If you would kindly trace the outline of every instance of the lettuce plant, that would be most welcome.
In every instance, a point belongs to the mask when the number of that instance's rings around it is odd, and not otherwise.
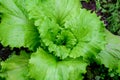
[[[9,45],[12,49],[16,47],[18,48],[22,47],[27,48],[33,52],[28,53],[23,51],[22,50],[19,56],[14,54],[10,56],[9,57],[6,61],[2,61],[1,64],[2,68],[1,69],[0,76],[6,78],[6,80],[82,80],[83,78],[82,73],[83,75],[86,71],[86,66],[89,65],[90,61],[95,60],[101,64],[103,64],[107,67],[111,69],[115,69],[118,73],[120,72],[119,65],[119,59],[120,49],[118,48],[119,44],[119,37],[117,37],[111,34],[105,30],[103,22],[101,22],[99,17],[96,14],[81,8],[81,5],[79,4],[79,0],[25,0],[0,0],[0,11],[2,14],[2,19],[0,25],[0,39],[1,43],[5,46]],[[116,40],[109,40],[110,38],[114,38]],[[111,67],[111,62],[113,62],[112,66]],[[106,56],[111,56],[107,58],[106,57]],[[115,59],[117,62],[114,63]]]

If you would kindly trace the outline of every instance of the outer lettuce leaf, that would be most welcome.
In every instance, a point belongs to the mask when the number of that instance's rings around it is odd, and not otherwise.
[[[24,5],[25,1],[23,0],[0,0],[0,5],[1,3],[0,8],[1,10],[0,11],[2,14],[2,20],[0,26],[0,37],[1,43],[5,46],[10,45],[10,47],[22,47],[20,46],[28,47],[28,48],[33,50],[36,49],[36,48],[39,43],[39,34],[36,28],[32,23],[33,23],[32,21],[28,20],[28,16],[25,9],[25,3]]]
[[[31,0],[26,0],[27,8],[27,9],[29,13],[29,17],[32,18],[36,19],[35,24],[36,25],[40,25],[41,23],[42,22],[43,22],[46,17],[51,19],[52,20],[56,21],[59,25],[63,25],[67,19],[68,19],[72,16],[75,16],[72,14],[76,14],[76,12],[77,10],[78,12],[80,7],[79,0],[73,0],[75,1],[71,0],[63,0],[65,1],[61,0],[33,0],[29,1]]]
[[[83,79],[82,74],[86,72],[86,69],[87,63],[83,62],[82,59],[83,58],[73,59],[68,59],[60,61],[59,59],[54,56],[50,54],[49,54],[41,48],[40,48],[36,51],[38,52],[33,53],[30,59],[30,68],[28,69],[30,69],[29,73],[30,71],[30,76],[36,80],[81,80]]]
[[[71,50],[70,57],[86,56],[88,57],[88,56],[90,57],[91,55],[95,55],[103,49],[104,49],[105,43],[106,45],[105,40],[104,27],[103,23],[99,20],[99,16],[98,18],[95,13],[90,13],[89,11],[82,9],[80,9],[80,11],[78,15],[75,16],[77,17],[72,17],[74,18],[68,20],[65,24],[65,26],[68,30],[69,28],[77,40],[77,43],[75,47]]]
[[[2,14],[0,12],[0,24],[1,22],[1,18]]]
[[[103,49],[104,49],[105,43],[104,25],[103,24],[99,19],[95,13],[91,13],[88,11],[80,8],[78,0],[43,0],[27,0],[27,9],[30,17],[28,18],[36,20],[35,21],[35,25],[39,27],[38,28],[40,35],[41,41],[45,47],[46,45],[50,53],[52,53],[58,57],[59,57],[62,59],[63,59],[69,56],[70,57],[74,58],[82,56],[86,58],[89,56],[94,56],[98,53]]]
[[[118,63],[120,60],[120,49],[118,49],[120,46],[120,45],[114,44],[110,44],[106,45],[106,46],[105,50],[102,51],[98,54],[97,59],[101,61],[101,64],[104,64],[108,69],[109,67],[110,71],[118,68]]]
[[[109,68],[110,71],[118,71],[116,72],[120,73],[120,65],[119,67],[120,63],[120,37],[115,35],[114,35],[108,31],[106,29],[106,38],[107,44],[104,50],[99,53],[97,57],[98,61],[100,60],[100,64],[104,64],[107,68]]]
[[[119,74],[120,77],[120,60],[118,63],[118,67],[117,71]]]
[[[28,65],[29,55],[22,51],[21,52],[19,56],[14,54],[9,57],[6,61],[1,62],[1,64],[2,68],[0,72],[0,76],[6,79],[7,80],[29,80],[28,77]]]

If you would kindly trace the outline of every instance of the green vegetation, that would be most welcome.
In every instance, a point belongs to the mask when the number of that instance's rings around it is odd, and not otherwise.
[[[90,69],[87,68],[93,63],[104,67],[111,77],[115,76],[120,74],[120,37],[112,34],[105,27],[104,22],[100,20],[101,18],[95,13],[97,12],[92,12],[82,8],[82,4],[79,3],[79,0],[24,0],[0,0],[0,11],[1,15],[0,32],[0,42],[4,47],[8,47],[12,50],[6,60],[1,55],[0,64],[0,79],[4,80],[83,80],[85,75]],[[98,76],[96,76],[96,80],[105,79],[105,74]],[[96,8],[98,9],[101,7],[99,6]],[[3,50],[0,48],[1,52],[5,50]],[[4,54],[2,52],[0,54]],[[101,3],[96,3],[99,4]]]

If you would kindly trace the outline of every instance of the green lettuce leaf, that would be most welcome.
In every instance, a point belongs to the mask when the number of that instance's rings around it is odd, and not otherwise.
[[[29,63],[30,64],[29,67],[30,72],[29,70],[29,72],[31,77],[36,80],[82,80],[83,78],[82,74],[86,72],[86,69],[87,63],[86,63],[81,59],[83,58],[71,59],[59,60],[59,59],[52,55],[47,53],[47,51],[45,51],[41,48],[40,48],[36,51],[38,52],[33,53],[31,56]]]
[[[29,55],[27,54],[23,51],[21,51],[20,55],[18,55],[12,54],[6,61],[2,61],[1,64],[2,67],[0,73],[0,77],[2,77],[6,79],[7,80],[29,80],[28,75],[28,65]]]
[[[29,18],[32,19],[34,19],[36,27],[37,25],[40,35],[41,42],[43,45],[42,47],[46,46],[46,47],[50,53],[51,53],[62,59],[66,59],[64,58],[69,57],[76,58],[82,56],[86,58],[89,56],[94,56],[98,53],[103,49],[104,49],[105,43],[104,25],[103,24],[99,19],[100,19],[95,13],[91,13],[88,11],[80,8],[79,0],[43,0],[30,0],[32,1],[26,0],[27,10],[29,14]]]
[[[23,0],[0,0],[0,11],[2,14],[2,18],[0,26],[0,39],[1,43],[5,46],[9,46],[8,45],[11,47],[23,47],[21,46],[27,47],[32,50],[35,50],[36,48],[39,44],[39,34],[36,28],[33,24],[33,22],[28,19],[28,17],[27,13],[25,9],[25,3],[24,5],[25,1]]]
[[[39,25],[43,22],[45,18],[50,18],[52,20],[56,21],[59,25],[63,25],[67,19],[68,19],[72,16],[73,16],[74,13],[75,15],[77,10],[78,12],[80,7],[79,0],[73,0],[75,1],[71,0],[63,0],[65,1],[61,0],[43,0],[45,1],[41,0],[33,0],[29,1],[31,0],[26,0],[27,9],[29,13],[29,18],[33,18],[36,19],[35,24],[35,25]]]
[[[77,40],[77,42],[76,47],[75,45],[71,51],[70,56],[70,57],[87,56],[87,57],[92,55],[96,55],[98,53],[103,49],[104,49],[105,44],[106,44],[105,40],[104,27],[103,23],[99,20],[99,16],[98,18],[95,13],[90,13],[89,11],[82,9],[80,9],[80,11],[78,15],[75,15],[77,16],[73,18],[66,22],[65,25],[66,28],[71,30],[71,31]]]
[[[107,45],[106,45],[104,50],[103,50],[98,54],[97,58],[100,64],[104,64],[105,66],[105,67],[109,68],[109,71],[114,71],[120,73],[120,37],[115,35],[114,35],[107,30],[105,31],[106,33],[106,37]]]
[[[120,77],[120,62],[119,60],[118,65],[117,74],[118,72]]]
[[[0,12],[0,24],[1,22],[1,18],[2,14]]]

